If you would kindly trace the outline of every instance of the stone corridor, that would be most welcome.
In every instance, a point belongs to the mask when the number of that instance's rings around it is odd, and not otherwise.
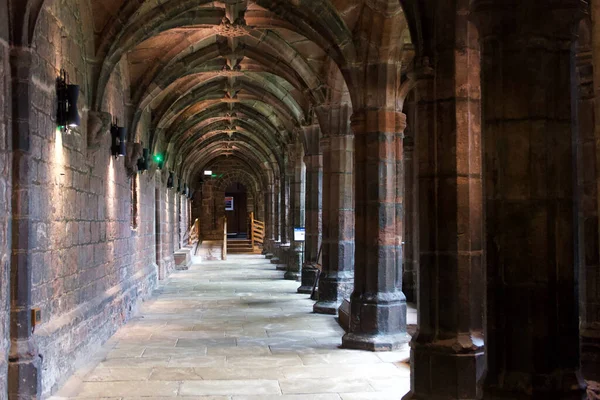
[[[113,400],[187,398],[238,400],[242,398],[456,400],[600,400],[600,0],[0,0],[0,400],[96,399]],[[314,301],[307,298],[317,275],[320,279]],[[192,252],[202,261],[191,263]]]
[[[296,292],[297,282],[282,280],[282,273],[260,255],[234,255],[229,260],[195,263],[189,270],[174,273],[149,301],[144,304],[138,316],[117,332],[93,358],[93,362],[81,368],[52,399],[155,400],[171,398],[223,400],[268,400],[272,399],[333,400],[375,400],[399,399],[410,390],[408,356],[408,345],[403,351],[380,353],[339,349],[343,332],[333,317],[311,312],[314,302]],[[415,310],[409,309],[409,322],[414,322]]]

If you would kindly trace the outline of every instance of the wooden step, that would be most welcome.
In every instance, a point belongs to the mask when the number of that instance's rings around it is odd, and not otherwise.
[[[251,243],[240,243],[242,244],[237,243],[235,244],[231,243],[227,243],[227,247],[230,248],[241,248],[252,247]]]

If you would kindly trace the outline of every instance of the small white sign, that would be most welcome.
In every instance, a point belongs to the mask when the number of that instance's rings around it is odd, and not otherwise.
[[[234,197],[225,197],[225,210],[228,211],[234,211]]]
[[[298,227],[299,228],[294,228],[294,241],[300,242],[304,242],[305,240],[305,228],[301,227],[302,228]]]

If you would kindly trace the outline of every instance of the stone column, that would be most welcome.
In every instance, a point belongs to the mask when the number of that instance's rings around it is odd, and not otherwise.
[[[408,302],[416,303],[417,299],[417,275],[419,252],[418,237],[419,233],[418,212],[418,158],[414,154],[415,146],[414,129],[415,119],[409,119],[409,116],[414,116],[414,112],[407,113],[407,130],[403,139],[404,157],[404,189],[405,193],[404,198],[404,218],[402,274],[402,290],[405,295]],[[414,111],[414,104],[404,106],[412,111]]]
[[[281,200],[280,216],[281,218],[281,240],[282,244],[289,244],[289,228],[290,218],[289,220],[290,212],[290,185],[292,173],[290,173],[288,165],[289,161],[286,159],[286,171],[282,175],[281,196],[280,200]]]
[[[273,250],[281,243],[281,179],[276,179],[274,187],[273,195],[273,199],[274,231],[274,236],[275,242]]]
[[[397,203],[403,199],[397,197],[396,188],[396,171],[397,163],[402,157],[402,144],[397,143],[406,125],[406,116],[400,112],[381,110],[362,110],[353,115],[353,128],[355,136],[356,168],[356,179],[355,193],[356,205],[356,226],[355,277],[354,290],[351,297],[350,324],[349,331],[342,339],[342,347],[371,350],[389,350],[396,349],[407,342],[409,338],[406,332],[406,299],[401,290],[401,273],[398,269],[397,259],[402,257],[397,253],[398,237],[397,239],[398,223],[396,216]]]
[[[273,212],[274,208],[274,202],[273,189],[271,185],[267,190],[264,195],[265,219],[265,239],[263,251],[263,255],[269,255],[271,256],[266,258],[272,257],[272,250],[275,240],[274,235],[274,231],[275,217]]]
[[[580,44],[578,62],[578,69],[580,80],[579,114],[580,148],[579,158],[583,164],[581,167],[582,189],[580,193],[581,209],[583,219],[581,236],[583,240],[582,263],[580,272],[581,308],[581,326],[582,370],[585,380],[597,382],[595,390],[600,392],[600,330],[600,262],[600,252],[598,212],[598,199],[600,168],[598,161],[598,153],[600,149],[600,118],[596,117],[600,114],[600,78],[600,41],[591,39],[600,37],[600,3],[594,1],[591,5],[591,20],[589,16],[581,23]]]
[[[584,399],[585,386],[580,371],[577,253],[574,141],[575,94],[573,45],[577,24],[583,13],[580,0],[532,1],[477,0],[473,2],[472,11],[480,32],[482,49],[483,134],[486,189],[487,266],[486,339],[487,372],[483,390],[483,399]]]
[[[304,187],[305,175],[305,171],[303,157],[304,152],[302,143],[298,142],[292,146],[293,157],[290,157],[290,169],[293,173],[290,177],[290,225],[289,229],[290,251],[287,262],[287,270],[283,278],[290,280],[297,280],[300,278],[302,259],[302,251],[304,243],[295,241],[294,238],[294,227],[304,227],[305,215]]]
[[[411,391],[404,399],[448,398],[453,399],[476,399],[481,397],[480,383],[485,367],[483,332],[484,277],[483,218],[480,78],[479,69],[479,49],[476,27],[467,20],[469,1],[438,2],[432,24],[436,41],[430,46],[435,49],[431,57],[416,60],[416,73],[414,131],[418,162],[419,251],[418,280],[418,329],[411,342]]]
[[[337,314],[338,309],[345,297],[349,297],[353,288],[354,268],[354,174],[354,139],[350,124],[351,108],[348,104],[347,105],[329,106],[318,111],[321,128],[324,136],[321,140],[321,147],[323,154],[323,227],[322,272],[319,282],[318,289],[319,299],[313,307],[313,312],[327,314]]]
[[[32,269],[30,251],[33,235],[30,214],[34,211],[31,207],[32,203],[32,164],[30,134],[30,113],[31,99],[30,81],[34,55],[30,48],[15,47],[10,50],[10,64],[12,103],[11,121],[13,154],[12,159],[13,184],[12,199],[12,254],[10,264],[10,338],[11,342],[9,354],[8,375],[8,396],[12,399],[40,399],[42,394],[41,377],[41,361],[35,338],[32,333],[31,309],[32,305]]]
[[[316,269],[308,266],[318,263],[317,257],[321,246],[322,218],[322,202],[323,180],[323,154],[305,155],[306,173],[306,232],[305,255],[305,262],[302,271],[302,282],[301,286],[298,290],[299,293],[311,293],[314,280],[316,276]]]
[[[165,252],[166,234],[168,231],[167,221],[168,205],[166,197],[167,195],[167,191],[166,186],[162,183],[160,170],[155,174],[155,242],[156,260],[158,267],[158,276],[159,280],[164,280],[168,275],[168,271],[173,267],[169,264],[170,256],[169,252]]]
[[[282,232],[283,228],[283,210],[282,205],[283,201],[282,190],[282,180],[280,176],[275,182],[274,193],[274,234],[275,240],[271,250],[273,254],[270,260],[272,264],[278,265],[280,261],[281,251],[281,246],[283,238]]]

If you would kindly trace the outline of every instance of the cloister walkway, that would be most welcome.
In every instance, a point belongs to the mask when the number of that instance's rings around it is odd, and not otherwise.
[[[311,400],[398,400],[409,390],[409,381],[408,350],[390,353],[375,353],[340,349],[342,331],[332,316],[311,313],[313,303],[307,296],[295,293],[299,283],[282,280],[282,273],[260,255],[233,255],[226,261],[203,262],[192,266],[189,270],[175,273],[143,307],[139,315],[116,333],[90,361],[90,365],[80,369],[52,399],[157,400],[177,398],[215,400]]]

